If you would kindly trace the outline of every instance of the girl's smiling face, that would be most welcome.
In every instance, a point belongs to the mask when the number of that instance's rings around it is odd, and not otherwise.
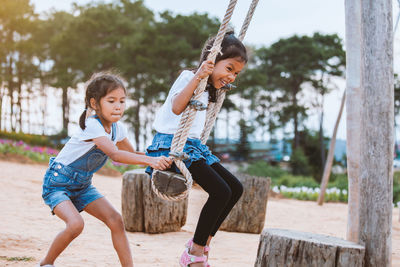
[[[216,63],[213,71],[210,77],[212,85],[217,89],[219,89],[230,83],[234,82],[237,76],[243,68],[245,65],[245,61],[241,60],[241,58],[228,58],[219,61]]]
[[[110,123],[112,123],[116,122],[122,118],[125,108],[125,104],[126,94],[124,89],[122,88],[118,88],[110,92],[105,96],[100,99],[100,108],[96,107],[96,113],[101,113],[97,115],[99,115],[106,121]]]

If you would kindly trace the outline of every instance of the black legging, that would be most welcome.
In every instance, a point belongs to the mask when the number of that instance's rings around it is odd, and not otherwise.
[[[227,170],[220,163],[215,163],[211,165],[207,165],[203,159],[192,163],[189,170],[197,184],[199,184],[209,195],[209,197],[202,209],[195,232],[193,241],[198,245],[205,246],[209,236],[214,236],[222,223],[241,196],[243,192],[243,187],[240,181]]]

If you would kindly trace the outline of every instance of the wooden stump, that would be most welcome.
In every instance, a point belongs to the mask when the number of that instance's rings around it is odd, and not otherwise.
[[[159,233],[168,232],[179,231],[182,226],[186,223],[188,201],[187,199],[177,202],[168,201],[160,199],[152,190],[150,177],[144,171],[144,169],[137,169],[139,170],[128,171],[123,175],[122,198],[122,214],[126,230],[133,232]]]
[[[262,267],[266,266],[270,267],[281,266],[293,267],[302,266],[329,267],[327,266],[338,267],[344,267],[353,266],[351,267],[364,266],[365,247],[352,242],[333,237],[316,234],[279,229],[265,229],[261,235],[260,240],[255,267]]]
[[[230,213],[222,224],[220,228],[222,230],[233,232],[255,233],[259,234],[263,230],[266,214],[266,209],[268,196],[268,192],[270,187],[270,178],[257,177],[235,172],[235,176],[242,182],[244,189],[242,197],[239,200]]]

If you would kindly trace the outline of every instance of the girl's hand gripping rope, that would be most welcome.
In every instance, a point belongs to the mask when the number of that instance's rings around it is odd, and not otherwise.
[[[201,80],[201,79],[205,78],[210,75],[211,75],[214,69],[214,64],[211,60],[207,60],[203,62],[197,71],[195,75],[197,79]]]
[[[151,158],[151,162],[149,164],[153,169],[162,170],[168,169],[171,165],[173,161],[172,158],[170,158],[163,156],[159,156],[161,157],[157,157]]]

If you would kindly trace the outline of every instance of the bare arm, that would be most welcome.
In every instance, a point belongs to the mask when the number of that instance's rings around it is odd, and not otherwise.
[[[116,144],[118,148],[118,150],[122,150],[127,151],[141,155],[145,155],[145,152],[135,151],[132,145],[126,137],[125,139],[124,139]]]
[[[191,80],[180,93],[173,97],[172,102],[172,110],[174,114],[179,115],[184,111],[191,98],[201,79],[208,77],[212,73],[214,66],[213,62],[210,60],[206,61],[204,61],[198,70],[195,75]]]
[[[150,157],[145,155],[123,150],[118,150],[117,146],[115,146],[107,137],[103,136],[102,137],[94,138],[93,141],[100,150],[101,150],[114,161],[127,164],[133,164],[148,165],[155,169],[163,170],[168,168],[172,163],[172,159],[163,156],[159,157]]]
[[[122,150],[127,151],[134,153],[136,153],[133,147],[127,138],[125,138],[121,141],[116,143],[116,144],[118,148],[118,150]]]

